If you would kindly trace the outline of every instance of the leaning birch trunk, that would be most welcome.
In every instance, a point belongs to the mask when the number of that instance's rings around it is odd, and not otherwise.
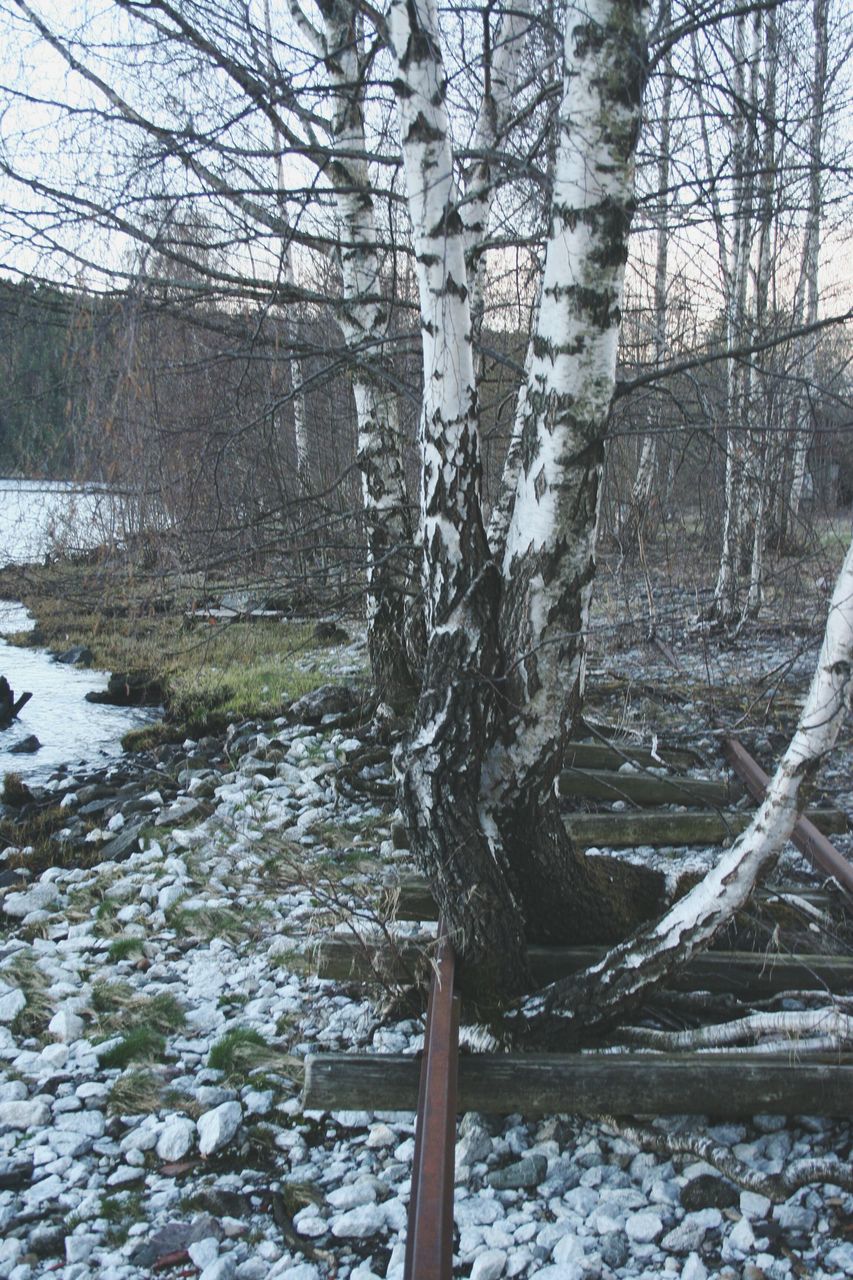
[[[625,263],[634,196],[634,158],[646,71],[643,6],[628,0],[597,0],[581,9],[569,7],[566,20],[564,81],[550,230],[525,403],[516,491],[504,549],[501,630],[506,660],[504,732],[487,760],[483,809],[485,822],[497,832],[512,861],[515,888],[522,897],[533,936],[556,939],[566,923],[556,904],[570,896],[577,922],[606,923],[616,908],[591,866],[565,839],[553,787],[569,728],[579,707],[584,647],[595,569],[595,542],[606,429],[613,394]]]
[[[393,0],[389,13],[390,44],[396,63],[401,136],[421,309],[424,385],[420,432],[422,463],[421,524],[424,552],[427,647],[423,683],[412,732],[403,752],[400,801],[416,857],[431,883],[443,917],[473,978],[474,996],[524,988],[528,978],[522,916],[510,890],[503,861],[487,840],[479,819],[481,755],[488,733],[493,687],[500,667],[496,623],[499,580],[489,553],[482,516],[478,413],[465,254],[465,236],[454,175],[445,100],[447,83],[437,36],[437,17],[433,0]]]
[[[392,703],[412,697],[415,684],[407,649],[407,605],[411,590],[411,530],[401,452],[396,395],[389,379],[383,376],[382,342],[388,327],[388,311],[381,298],[381,274],[373,196],[368,168],[361,93],[363,80],[354,7],[341,0],[320,4],[325,23],[323,35],[313,29],[299,10],[293,14],[324,60],[329,81],[336,92],[332,126],[338,153],[330,167],[341,234],[341,257],[345,306],[341,322],[352,363],[352,378],[358,430],[357,457],[361,474],[367,551],[367,610],[368,644],[374,686],[382,697]]]
[[[523,1016],[537,1030],[555,1020],[557,1038],[580,1039],[605,1029],[708,944],[746,903],[757,883],[772,867],[792,831],[798,815],[797,797],[801,784],[812,776],[833,746],[853,697],[853,541],[836,582],[818,662],[798,728],[767,790],[766,797],[749,827],[704,879],[657,922],[615,948],[590,969],[531,998],[522,1007]]]

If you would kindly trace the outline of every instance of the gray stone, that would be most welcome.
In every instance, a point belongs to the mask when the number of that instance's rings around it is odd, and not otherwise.
[[[817,1221],[817,1215],[815,1211],[803,1205],[786,1203],[775,1207],[773,1215],[781,1228],[787,1230],[809,1232],[813,1231]]]
[[[538,1186],[545,1179],[547,1172],[547,1158],[541,1155],[536,1154],[525,1157],[516,1163],[495,1171],[488,1175],[487,1183],[494,1188],[501,1190],[520,1189]]]
[[[739,1190],[729,1181],[715,1174],[701,1174],[686,1183],[681,1192],[681,1204],[686,1210],[691,1211],[709,1208],[723,1209],[735,1206],[739,1203]]]
[[[614,1270],[624,1266],[628,1259],[630,1250],[627,1238],[622,1231],[612,1233],[602,1237],[599,1246],[599,1251],[603,1262]]]
[[[130,1256],[131,1264],[141,1268],[148,1268],[162,1256],[188,1248],[191,1243],[211,1237],[221,1239],[223,1234],[221,1226],[209,1215],[201,1215],[191,1223],[181,1222],[172,1222],[161,1228],[147,1240],[135,1247]]]

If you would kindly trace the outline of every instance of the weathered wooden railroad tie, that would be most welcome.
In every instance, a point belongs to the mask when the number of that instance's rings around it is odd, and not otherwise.
[[[445,1280],[451,1275],[455,1128],[457,1112],[657,1116],[690,1112],[734,1120],[760,1113],[853,1116],[853,1055],[810,1055],[782,1060],[758,1053],[689,1053],[458,1054],[459,1001],[454,982],[454,955],[439,921],[437,938],[406,939],[395,945],[332,935],[318,942],[311,961],[320,976],[348,980],[418,981],[432,971],[423,1056],[324,1053],[306,1058],[303,1100],[307,1110],[418,1110],[405,1269],[406,1280]],[[684,771],[696,762],[690,752],[623,751],[597,742],[573,744],[559,782],[561,795],[638,805],[674,804],[692,808],[678,813],[614,812],[570,815],[566,824],[575,841],[585,848],[717,844],[737,836],[749,824],[751,813],[726,807],[745,795],[738,785],[648,772],[661,766]],[[853,956],[717,950],[700,954],[668,983],[670,991],[700,990],[758,999],[789,990],[853,991]],[[853,895],[853,868],[825,837],[848,829],[844,814],[822,807],[800,818],[792,838],[797,847],[847,894]],[[531,947],[528,952],[532,976],[542,985],[589,966],[605,950],[599,947]],[[435,921],[436,908],[424,879],[410,875],[395,884],[387,895],[391,915],[396,919]],[[794,888],[761,891],[761,907],[772,916],[793,907],[822,918],[833,904],[827,891]],[[726,756],[754,799],[761,799],[768,779],[735,739],[725,742]]]

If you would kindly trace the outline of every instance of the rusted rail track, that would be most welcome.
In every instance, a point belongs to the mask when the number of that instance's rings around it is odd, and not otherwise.
[[[455,958],[453,950],[440,923],[438,949],[431,982],[423,1057],[421,1067],[404,1273],[404,1280],[449,1280],[452,1273],[453,1205],[458,1056],[459,998],[455,992]]]
[[[792,834],[793,843],[821,872],[834,878],[847,894],[853,897],[853,866],[829,841],[806,816],[799,816]],[[736,738],[726,737],[723,744],[724,753],[731,766],[743,781],[749,792],[760,804],[763,800],[770,778]]]

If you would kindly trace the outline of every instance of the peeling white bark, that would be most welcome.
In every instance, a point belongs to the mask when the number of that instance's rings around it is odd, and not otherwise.
[[[551,220],[519,448],[521,462],[503,558],[505,595],[501,624],[509,662],[508,699],[516,714],[516,733],[507,747],[510,761],[493,762],[494,777],[512,775],[517,785],[558,751],[579,681],[594,569],[594,545],[604,438],[613,391],[627,239],[633,207],[633,163],[645,74],[644,6],[625,0],[596,0],[581,7],[570,4],[566,18],[565,63]]]
[[[322,0],[323,32],[315,32],[294,0],[290,9],[303,31],[313,32],[313,42],[324,62],[330,83],[336,92],[332,128],[340,155],[330,167],[341,234],[341,261],[346,308],[342,315],[342,328],[352,360],[352,376],[358,428],[357,455],[361,474],[367,547],[367,609],[368,643],[374,680],[384,697],[392,699],[410,693],[413,683],[406,647],[408,584],[412,540],[402,460],[396,396],[388,380],[383,380],[383,342],[388,324],[387,307],[381,302],[381,262],[364,127],[359,36],[354,8],[344,0]]]

